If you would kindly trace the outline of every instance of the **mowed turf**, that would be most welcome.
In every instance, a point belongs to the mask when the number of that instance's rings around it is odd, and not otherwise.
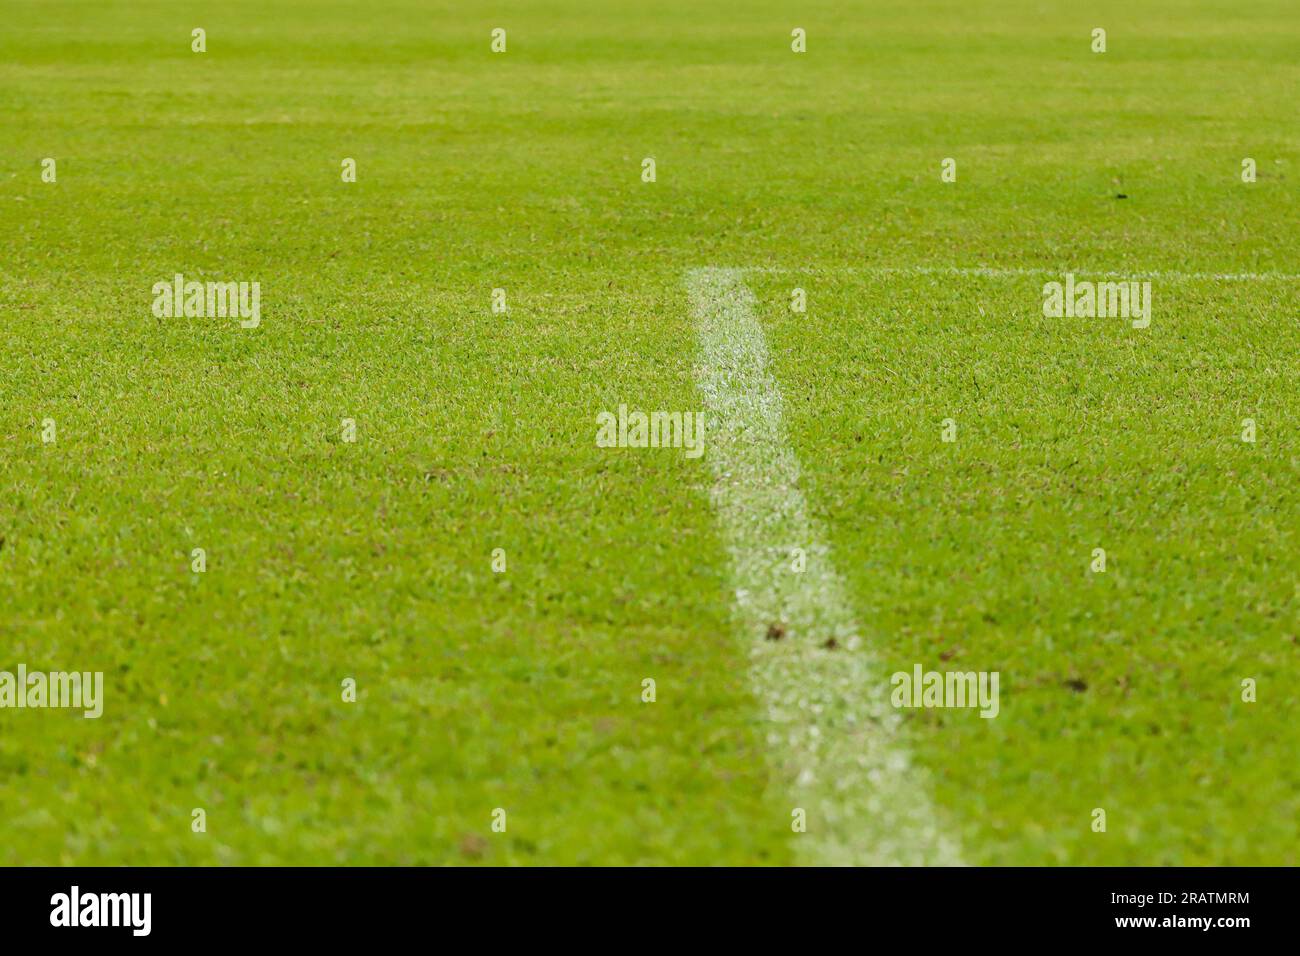
[[[808,488],[857,600],[865,636],[896,669],[999,671],[1001,713],[988,721],[971,711],[909,710],[914,750],[973,863],[1177,864],[1295,864],[1300,847],[1295,686],[1300,677],[1296,619],[1298,490],[1294,383],[1300,374],[1297,286],[1275,283],[1153,279],[1152,325],[1137,331],[1124,319],[1048,319],[1041,312],[1041,278],[840,275],[755,281],[769,303],[770,335]],[[790,315],[780,298],[792,280],[818,289],[807,316]],[[1274,424],[1251,445],[1240,440],[1245,418]],[[1096,807],[1108,813],[1104,836],[1087,826]],[[1241,680],[1257,681],[1259,701],[1243,703]],[[1106,551],[1106,572],[1091,572],[1096,547]],[[942,442],[943,421],[955,421],[956,441]]]
[[[594,447],[595,415],[606,408],[697,409],[694,340],[681,274],[695,265],[767,266],[748,278],[760,301],[806,489],[869,640],[889,666],[1001,671],[1002,713],[915,712],[907,736],[942,816],[972,863],[1297,863],[1297,845],[1297,400],[1297,282],[1155,278],[1152,325],[1042,317],[1042,277],[871,272],[944,264],[1069,271],[1297,272],[1297,16],[1289,4],[1113,3],[1081,15],[1072,4],[848,4],[808,12],[785,5],[505,3],[486,13],[427,3],[1,3],[0,67],[0,668],[104,670],[105,714],[98,722],[60,711],[0,711],[0,863],[786,863],[799,856],[730,613],[732,594],[703,459]],[[151,285],[175,275],[262,282],[262,325],[153,317]],[[786,308],[794,284],[810,292],[806,316]],[[1107,574],[1087,573],[1092,548],[1108,549]],[[1240,702],[1240,678],[1259,680],[1259,702]],[[1108,53],[1090,53],[1090,30],[1108,29]],[[490,53],[491,28],[508,29],[508,52]],[[808,30],[808,54],[789,51],[794,26]],[[490,313],[491,289],[507,290],[508,314]],[[1090,832],[1092,808],[1108,810],[1108,833]],[[208,53],[190,53],[192,28],[206,28]],[[44,156],[57,158],[58,183],[40,182]],[[189,572],[193,547],[207,549],[208,572]],[[942,158],[958,160],[957,183],[939,181]],[[358,182],[340,182],[342,158],[357,159]],[[1259,422],[1255,445],[1239,441],[1244,417]],[[493,808],[508,810],[507,833],[490,832]],[[640,181],[642,158],[657,159],[657,183]],[[207,834],[190,832],[193,808],[207,810]],[[357,443],[340,441],[341,419],[357,420]],[[1258,182],[1240,182],[1245,156],[1258,161]],[[358,703],[341,702],[343,678],[358,681]],[[938,440],[946,417],[959,423],[956,444]],[[58,442],[41,444],[42,419],[57,421]]]

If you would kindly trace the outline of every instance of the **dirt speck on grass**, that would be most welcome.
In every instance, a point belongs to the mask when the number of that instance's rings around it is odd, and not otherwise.
[[[593,723],[593,728],[596,733],[602,736],[606,736],[615,733],[619,727],[618,721],[609,717],[600,717]]]
[[[467,834],[462,836],[459,845],[459,851],[462,856],[471,859],[482,859],[486,854],[488,847],[488,840],[482,834]]]

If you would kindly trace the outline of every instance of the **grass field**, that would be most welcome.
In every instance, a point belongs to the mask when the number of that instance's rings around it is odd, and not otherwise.
[[[790,818],[809,792],[844,813],[834,833],[871,833],[872,793],[801,778],[755,662],[817,635],[767,641],[738,610],[736,537],[717,501],[716,452],[597,447],[596,414],[620,406],[693,412],[704,407],[690,270],[725,268],[753,295],[808,516],[862,643],[808,653],[870,662],[862,700],[888,701],[890,673],[922,667],[1001,673],[1001,713],[903,709],[890,736],[935,827],[973,864],[1300,864],[1300,190],[1300,14],[1292,0],[1068,2],[712,3],[444,2],[0,2],[0,669],[103,671],[104,713],[0,709],[0,864],[810,864],[845,861]],[[1068,273],[1150,280],[1152,321],[1044,317],[1043,284]],[[154,316],[152,286],[178,273],[197,280],[261,282],[261,322]]]

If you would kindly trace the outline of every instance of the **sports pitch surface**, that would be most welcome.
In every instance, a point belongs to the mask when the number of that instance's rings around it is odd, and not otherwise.
[[[498,3],[489,11],[417,2],[1,3],[0,30],[0,669],[103,671],[103,717],[52,709],[0,709],[0,864],[1300,864],[1300,191],[1300,13],[1292,1],[1071,3]],[[890,706],[890,675],[914,668],[1000,674],[1000,712]],[[1066,278],[1150,282],[1150,322],[1044,315],[1044,284]],[[596,416],[620,407],[705,414],[704,450],[599,447]],[[260,321],[156,316],[154,284],[174,277],[260,283]]]

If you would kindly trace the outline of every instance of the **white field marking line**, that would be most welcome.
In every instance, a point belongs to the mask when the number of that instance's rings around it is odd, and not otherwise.
[[[900,736],[902,720],[889,702],[889,678],[859,638],[846,591],[800,489],[800,465],[786,438],[781,391],[768,370],[768,348],[740,269],[694,269],[685,278],[701,352],[697,375],[707,414],[708,457],[715,477],[711,494],[728,551],[735,589],[734,617],[751,652],[751,674],[756,696],[767,717],[767,742],[777,761],[773,785],[780,789],[777,803],[805,809],[808,831],[793,838],[801,862],[822,865],[959,865],[959,848],[937,826],[925,773],[912,766]],[[802,574],[793,572],[791,548],[804,549],[808,566]],[[780,622],[786,631],[779,640],[767,640],[769,626]],[[790,827],[791,816],[773,825]]]
[[[1300,281],[1300,273],[1217,273],[1168,270],[1123,272],[1114,270],[1021,268],[934,266],[909,266],[899,267],[877,266],[834,266],[803,269],[792,267],[747,267],[737,271],[758,273],[833,274],[932,275],[999,277],[1045,276],[1061,278],[1068,272],[1081,276],[1094,276],[1103,278],[1220,281],[1274,281],[1287,282]]]

